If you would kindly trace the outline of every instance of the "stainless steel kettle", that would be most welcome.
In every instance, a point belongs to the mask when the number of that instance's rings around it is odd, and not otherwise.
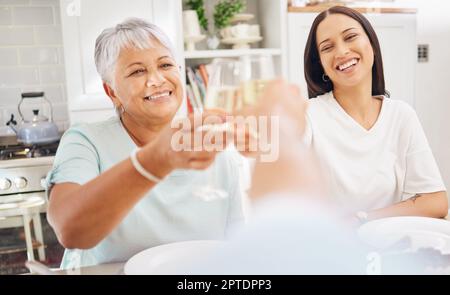
[[[22,120],[17,130],[14,125],[18,124],[14,120],[13,114],[11,120],[7,123],[15,132],[17,136],[17,141],[24,144],[29,145],[48,143],[58,141],[60,138],[58,129],[55,123],[53,123],[52,118],[53,111],[52,106],[49,100],[44,97],[44,92],[29,92],[25,93],[22,93],[20,101],[18,105],[18,112]],[[33,118],[30,120],[25,120],[21,110],[21,106],[24,100],[30,98],[42,98],[50,105],[50,118],[40,115],[38,109],[33,109]]]

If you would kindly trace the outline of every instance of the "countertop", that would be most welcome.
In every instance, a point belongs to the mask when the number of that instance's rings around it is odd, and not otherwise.
[[[125,265],[125,262],[120,262],[118,263],[113,263],[103,264],[92,266],[84,267],[77,269],[70,270],[66,270],[52,269],[52,272],[56,275],[124,275],[123,269]],[[27,273],[30,275],[36,275],[38,274],[32,273]]]

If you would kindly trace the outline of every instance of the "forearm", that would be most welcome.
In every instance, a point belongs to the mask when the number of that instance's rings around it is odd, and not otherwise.
[[[368,212],[368,219],[370,220],[395,216],[419,216],[439,218],[445,217],[448,213],[448,204],[447,193],[444,191],[432,193],[418,194],[411,198],[388,207]]]
[[[73,184],[69,188],[66,184],[56,185],[52,191],[49,204],[49,219],[61,243],[68,248],[90,248],[94,246],[110,233],[125,217],[146,193],[153,188],[155,184],[140,175],[133,166],[130,159],[126,159],[82,186]]]

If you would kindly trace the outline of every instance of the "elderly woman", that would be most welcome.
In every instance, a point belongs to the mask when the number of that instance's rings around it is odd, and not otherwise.
[[[178,131],[170,126],[183,98],[183,87],[172,47],[167,37],[158,27],[139,19],[129,19],[115,27],[104,30],[96,40],[95,57],[97,69],[103,81],[104,90],[115,106],[118,116],[102,122],[76,125],[67,130],[62,139],[56,156],[53,169],[47,177],[49,197],[48,218],[61,244],[67,249],[62,262],[64,268],[127,260],[136,253],[150,247],[172,242],[197,239],[222,239],[231,225],[240,221],[243,217],[237,169],[238,153],[227,150],[222,153],[204,151],[177,151],[171,147],[172,135]],[[194,195],[195,189],[206,185],[212,167],[220,172],[220,188],[228,192],[228,197],[206,201]]]

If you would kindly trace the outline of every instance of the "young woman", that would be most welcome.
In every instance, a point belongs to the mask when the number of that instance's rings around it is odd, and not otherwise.
[[[448,214],[448,203],[446,190],[423,130],[415,112],[411,107],[402,101],[389,99],[385,87],[380,46],[374,30],[366,18],[356,11],[345,7],[332,7],[318,15],[313,23],[306,46],[304,59],[310,104],[307,116],[306,142],[311,146],[318,156],[328,179],[328,186],[330,192],[347,211],[362,220],[367,220],[391,216],[408,215],[424,216],[440,218]]]

